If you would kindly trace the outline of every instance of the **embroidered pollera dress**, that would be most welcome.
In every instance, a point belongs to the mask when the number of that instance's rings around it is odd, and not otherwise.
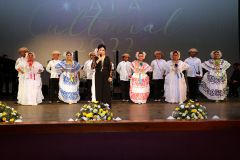
[[[30,65],[27,61],[23,61],[17,65],[16,68],[22,68],[20,69],[24,72],[21,76],[21,83],[18,84],[21,85],[22,85],[18,95],[18,103],[22,105],[36,105],[40,103],[42,103],[42,101],[44,98],[42,92],[42,82],[41,75],[39,72],[39,70],[43,71],[44,70],[43,65],[36,61],[33,61],[33,63],[30,67]]]
[[[72,64],[67,64],[65,59],[56,65],[56,70],[61,73],[59,80],[59,91],[58,96],[61,101],[68,103],[76,103],[80,100],[79,89],[79,77],[78,73],[81,67],[79,63],[75,61],[74,60]],[[62,71],[64,72],[61,72]]]
[[[152,69],[151,66],[144,62],[140,62],[137,60],[136,60],[132,62],[132,66],[131,66],[133,73],[133,74],[130,81],[130,99],[135,103],[146,103],[147,100],[149,96],[150,90],[149,80],[149,76],[146,73],[153,70]]]
[[[183,72],[189,68],[189,65],[186,63],[180,60],[178,61],[177,65],[171,60],[167,62],[166,69],[166,74],[164,86],[165,96],[165,101],[171,103],[182,103],[187,99],[186,94],[187,96],[187,88],[185,78]]]
[[[200,92],[209,99],[212,100],[223,100],[226,98],[227,94],[227,77],[226,70],[230,67],[230,63],[222,59],[217,60],[211,59],[207,61],[206,60],[203,64],[202,62],[202,66],[207,72],[205,73],[201,83],[199,87]]]

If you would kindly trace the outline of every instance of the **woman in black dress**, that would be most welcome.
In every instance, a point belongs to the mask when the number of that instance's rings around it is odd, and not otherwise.
[[[111,97],[110,84],[112,80],[112,66],[110,58],[107,56],[106,55],[106,46],[102,44],[101,44],[99,45],[98,46],[98,51],[97,55],[93,61],[92,64],[92,68],[95,69],[95,79],[93,80],[93,84],[95,80],[95,96],[93,95],[96,99],[97,101],[109,104],[111,107]],[[94,90],[93,93],[94,94]]]

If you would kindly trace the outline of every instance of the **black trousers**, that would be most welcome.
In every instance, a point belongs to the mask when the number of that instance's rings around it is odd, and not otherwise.
[[[121,92],[122,94],[122,99],[129,100],[130,99],[129,95],[130,81],[120,81]]]
[[[153,81],[153,85],[154,89],[153,88],[154,94],[154,99],[161,99],[163,97],[164,93],[164,79],[159,79],[155,80],[151,80]]]
[[[50,78],[49,81],[49,100],[51,101],[58,100],[59,85],[59,78]]]
[[[199,81],[197,77],[187,77],[189,90],[189,98],[193,100],[197,99],[199,91],[198,81],[199,83]]]
[[[87,79],[87,100],[91,100],[92,96],[91,88],[92,86],[92,80],[91,79]]]

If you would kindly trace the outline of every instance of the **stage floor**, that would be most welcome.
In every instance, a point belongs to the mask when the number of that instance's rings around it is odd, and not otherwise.
[[[54,122],[58,123],[59,122],[66,122],[69,118],[74,118],[75,114],[79,111],[82,105],[87,102],[82,101],[76,104],[71,105],[63,103],[55,103],[49,104],[45,102],[37,106],[23,106],[16,104],[12,101],[8,101],[7,104],[12,106],[17,109],[17,110],[23,117],[23,122],[28,123],[37,123]],[[172,104],[159,102],[155,103],[156,102],[150,102],[146,104],[135,104],[126,102],[116,101],[112,101],[112,109],[115,117],[119,117],[123,120],[134,122],[160,121],[166,120],[168,122],[167,117],[171,116],[172,112],[177,104]],[[208,120],[211,120],[214,115],[218,116],[222,120],[240,120],[240,99],[230,99],[226,101],[217,103],[215,102],[199,102],[207,107],[208,116]]]
[[[4,135],[15,134],[13,135],[22,134],[76,134],[93,132],[95,133],[106,132],[110,133],[115,132],[159,132],[233,132],[240,131],[240,99],[228,99],[227,101],[218,103],[206,101],[199,102],[207,107],[208,116],[208,120],[169,120],[167,119],[178,104],[160,103],[150,102],[142,105],[118,101],[112,101],[112,108],[115,118],[120,117],[122,121],[87,121],[89,122],[81,121],[67,121],[71,118],[75,118],[75,115],[86,102],[82,101],[80,103],[71,105],[63,103],[56,103],[50,104],[44,103],[37,106],[24,106],[15,104],[13,101],[7,101],[7,104],[14,107],[23,117],[23,122],[15,123],[0,123],[0,134],[6,134]],[[212,119],[213,116],[218,116],[220,119]]]

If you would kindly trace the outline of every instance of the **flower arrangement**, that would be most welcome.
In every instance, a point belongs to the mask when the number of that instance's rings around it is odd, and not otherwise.
[[[0,122],[21,122],[22,116],[13,108],[0,101]]]
[[[195,102],[191,100],[190,100],[186,103],[180,104],[179,106],[175,108],[175,111],[173,111],[172,116],[175,119],[194,120],[200,120],[207,119],[207,116],[206,107],[202,105],[197,102]]]
[[[84,121],[88,121],[107,120],[113,120],[113,114],[111,110],[109,105],[108,104],[100,103],[98,101],[95,101],[91,102],[87,103],[89,104],[84,104],[80,110],[80,112],[76,113],[76,120]]]

